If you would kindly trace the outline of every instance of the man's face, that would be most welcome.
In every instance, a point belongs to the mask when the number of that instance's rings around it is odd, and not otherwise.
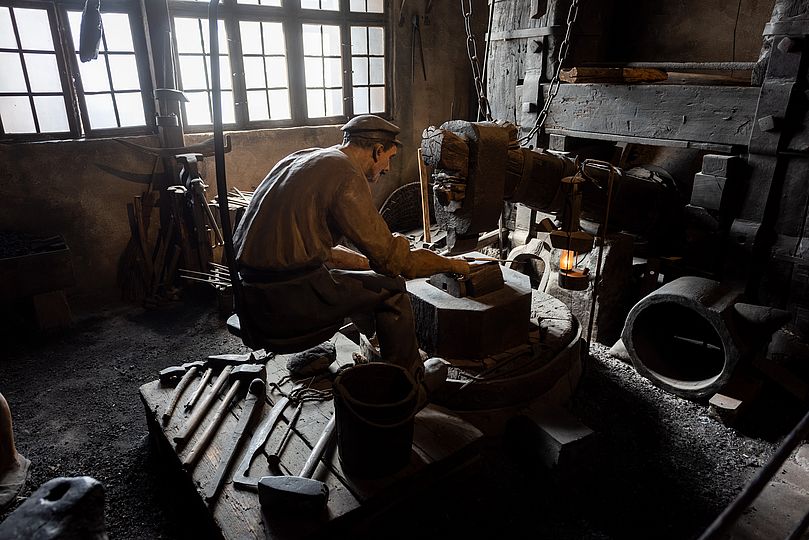
[[[393,145],[390,149],[384,151],[384,146],[381,144],[375,144],[372,150],[372,163],[371,168],[366,176],[370,184],[377,181],[381,175],[386,174],[390,168],[390,162],[397,152],[397,146]]]

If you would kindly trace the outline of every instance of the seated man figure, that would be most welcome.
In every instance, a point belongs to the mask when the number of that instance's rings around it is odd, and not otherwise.
[[[237,264],[244,287],[244,307],[253,331],[266,338],[282,341],[332,328],[349,316],[366,336],[375,330],[383,360],[402,366],[420,380],[423,368],[416,337],[413,313],[403,278],[423,277],[440,272],[469,273],[469,265],[464,260],[444,257],[425,249],[411,249],[407,238],[391,232],[373,204],[370,185],[389,170],[391,160],[401,144],[397,139],[398,127],[375,115],[361,115],[342,126],[344,137],[342,144],[332,147],[301,150],[282,159],[259,185],[234,234]],[[362,254],[337,244],[344,238],[352,243]]]

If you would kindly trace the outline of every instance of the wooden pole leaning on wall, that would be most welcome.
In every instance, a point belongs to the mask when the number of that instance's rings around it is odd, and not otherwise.
[[[429,185],[428,172],[422,158],[422,149],[419,147],[417,151],[421,192],[421,201],[423,224],[424,231],[423,242],[427,243],[431,242],[430,223],[429,198]]]

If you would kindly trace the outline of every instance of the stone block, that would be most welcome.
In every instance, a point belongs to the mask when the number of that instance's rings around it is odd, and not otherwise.
[[[547,468],[561,468],[572,470],[584,465],[589,459],[595,433],[563,408],[555,405],[537,403],[521,411],[521,414],[510,421],[505,434],[513,450],[519,453],[519,458],[537,462]]]
[[[446,358],[482,358],[528,342],[531,304],[531,290],[529,278],[514,270],[503,268],[504,287],[500,289],[476,298],[456,298],[430,284],[426,278],[410,280],[407,284],[415,314],[417,334],[421,348],[430,355]]]
[[[710,154],[706,154],[703,158],[702,165],[702,174],[711,175],[726,178],[737,176],[744,171],[745,161],[741,156],[734,156]]]

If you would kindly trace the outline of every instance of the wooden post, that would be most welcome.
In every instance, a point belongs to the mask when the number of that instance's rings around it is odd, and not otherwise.
[[[423,223],[424,232],[423,239],[425,243],[431,242],[430,225],[429,196],[429,185],[428,176],[424,162],[422,158],[422,150],[420,146],[417,151],[419,170],[419,174],[421,190],[421,200]]]

